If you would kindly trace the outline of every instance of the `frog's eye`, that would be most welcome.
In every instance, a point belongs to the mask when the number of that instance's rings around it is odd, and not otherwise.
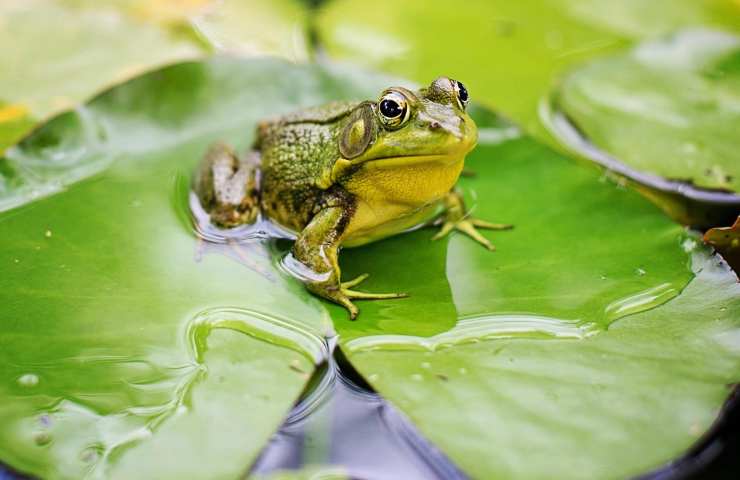
[[[391,128],[398,128],[408,120],[409,116],[409,110],[406,98],[398,92],[392,91],[382,95],[378,105],[379,117],[385,126]]]
[[[458,81],[454,80],[452,81],[456,96],[459,105],[462,110],[465,110],[469,100],[469,95],[467,90],[463,84]]]

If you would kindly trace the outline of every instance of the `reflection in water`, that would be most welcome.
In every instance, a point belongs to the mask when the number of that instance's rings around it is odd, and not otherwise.
[[[217,244],[238,243],[242,244],[255,243],[260,240],[281,238],[290,239],[295,239],[295,234],[266,219],[259,217],[255,223],[242,225],[231,228],[220,228],[211,223],[209,215],[202,207],[196,194],[191,191],[188,198],[190,210],[192,217],[192,225],[197,237],[207,242]]]
[[[188,227],[191,227],[199,240],[196,256],[197,261],[204,255],[210,253],[218,253],[229,257],[265,278],[273,282],[277,280],[274,258],[274,241],[281,239],[295,240],[295,234],[266,219],[259,217],[255,223],[242,225],[228,229],[220,228],[211,223],[208,213],[203,209],[197,196],[194,192],[190,191],[189,186],[187,191],[188,205],[183,205],[178,201],[176,207],[180,214],[188,218]],[[291,266],[283,264],[280,260],[277,268],[291,275],[297,274]]]
[[[351,478],[381,480],[388,479],[462,479],[466,476],[435,447],[425,440],[403,415],[372,390],[340,358],[341,368],[333,357],[322,369],[318,386],[306,394],[277,433],[273,437],[252,468],[251,474],[267,474],[281,470],[296,470],[308,465],[328,465],[341,467]]]

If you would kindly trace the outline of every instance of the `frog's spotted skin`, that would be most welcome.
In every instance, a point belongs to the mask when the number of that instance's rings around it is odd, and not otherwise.
[[[352,299],[399,298],[405,294],[373,294],[353,290],[367,275],[342,283],[337,254],[341,246],[357,246],[399,233],[442,216],[442,228],[435,238],[439,238],[454,230],[462,231],[491,250],[493,246],[475,228],[506,229],[512,226],[485,222],[468,217],[460,195],[452,191],[462,169],[466,154],[474,148],[477,138],[477,126],[464,110],[469,96],[462,83],[441,76],[428,87],[415,92],[397,86],[385,90],[377,102],[334,102],[321,107],[312,108],[260,123],[254,148],[244,159],[239,159],[225,146],[218,144],[210,149],[195,177],[194,188],[213,223],[225,228],[253,222],[259,213],[297,234],[288,265],[297,265],[296,274],[312,292],[346,307],[354,320],[359,312]]]

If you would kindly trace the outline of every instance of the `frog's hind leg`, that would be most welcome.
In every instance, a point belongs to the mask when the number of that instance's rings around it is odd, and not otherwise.
[[[340,281],[341,273],[338,262],[338,251],[344,229],[349,219],[349,215],[347,205],[326,207],[318,213],[298,236],[291,252],[293,259],[297,260],[301,266],[300,271],[295,271],[295,276],[301,280],[311,292],[345,307],[348,311],[351,319],[355,319],[360,311],[351,300],[391,299],[406,297],[404,293],[371,293],[351,290],[369,276],[364,274],[345,282]]]
[[[259,211],[259,151],[252,151],[243,158],[239,158],[230,147],[222,143],[215,143],[209,147],[196,173],[193,184],[194,189],[204,210],[209,214],[211,222],[221,227],[229,228],[244,224],[253,223],[257,218]]]
[[[508,224],[504,224],[492,223],[474,218],[466,211],[462,196],[458,192],[452,191],[445,198],[445,211],[442,218],[442,225],[440,231],[432,238],[435,240],[442,238],[447,235],[453,230],[457,230],[465,234],[484,246],[487,249],[492,251],[496,248],[476,229],[505,230],[512,229],[514,225]]]

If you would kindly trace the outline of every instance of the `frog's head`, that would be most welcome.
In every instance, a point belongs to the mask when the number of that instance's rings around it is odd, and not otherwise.
[[[382,92],[377,102],[364,102],[353,110],[343,125],[338,141],[341,155],[353,165],[367,162],[388,167],[420,161],[434,161],[461,160],[475,146],[477,139],[477,127],[466,111],[468,93],[462,83],[446,77],[439,77],[427,87],[415,92],[402,87],[391,87]]]

